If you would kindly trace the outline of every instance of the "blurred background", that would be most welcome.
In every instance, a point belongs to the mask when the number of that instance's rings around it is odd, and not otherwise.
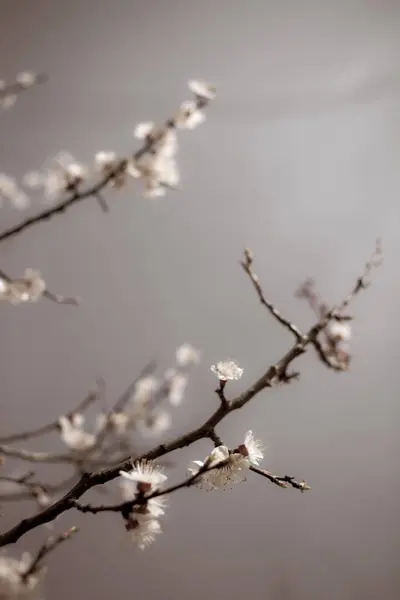
[[[385,263],[374,275],[372,287],[354,301],[354,355],[350,373],[330,373],[311,351],[297,362],[301,381],[263,392],[242,410],[226,419],[217,431],[229,446],[238,445],[249,427],[267,444],[265,469],[307,480],[313,489],[308,493],[280,489],[254,474],[231,491],[209,494],[190,489],[174,494],[162,523],[164,534],[143,553],[122,542],[125,533],[118,515],[83,516],[71,512],[58,519],[55,530],[78,524],[82,531],[49,558],[47,598],[110,598],[237,598],[250,595],[255,600],[303,600],[396,599],[400,595],[398,500],[398,326],[400,245],[398,239],[400,177],[399,162],[400,4],[394,0],[277,1],[195,0],[0,0],[0,77],[10,82],[17,73],[28,69],[49,73],[49,82],[22,95],[12,109],[0,113],[0,170],[18,178],[64,149],[88,163],[99,149],[127,153],[138,146],[131,133],[138,121],[165,120],[188,96],[187,79],[203,78],[216,84],[219,95],[208,111],[206,125],[181,135],[179,162],[183,175],[182,190],[155,201],[143,198],[137,185],[108,195],[111,213],[104,215],[91,199],[1,245],[0,268],[17,277],[28,267],[40,268],[51,290],[84,298],[80,309],[45,302],[18,307],[0,305],[2,435],[50,421],[79,402],[100,375],[106,380],[107,399],[114,400],[152,357],[164,368],[173,363],[176,346],[188,341],[202,350],[202,361],[192,375],[184,403],[174,414],[174,424],[165,439],[200,425],[217,406],[211,363],[232,356],[245,368],[243,378],[228,389],[232,395],[244,389],[284,353],[293,340],[260,306],[239,264],[243,247],[250,246],[256,254],[255,267],[269,299],[304,330],[314,320],[311,310],[292,294],[305,276],[315,277],[320,294],[332,304],[348,293],[374,248],[376,236],[384,239]],[[202,442],[172,455],[171,480],[182,479],[189,459],[202,459],[210,446]],[[32,502],[2,505],[1,530],[36,510]],[[39,196],[32,196],[32,206],[24,213],[3,205],[0,215],[2,229],[43,208]],[[24,537],[11,552],[37,548],[49,532],[43,527]],[[38,451],[62,448],[57,437],[25,445]],[[62,479],[62,467],[48,468],[49,478]]]

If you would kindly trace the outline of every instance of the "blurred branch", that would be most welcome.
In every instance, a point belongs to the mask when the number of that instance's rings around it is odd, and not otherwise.
[[[7,444],[19,441],[26,440],[42,436],[57,430],[59,426],[58,423],[58,418],[48,424],[37,428],[6,436],[0,437],[0,444]],[[89,391],[86,397],[72,410],[66,415],[69,419],[76,413],[80,413],[84,411],[99,398],[99,395],[103,392],[105,384],[103,379],[101,378],[97,380],[95,389]]]
[[[80,189],[80,186],[74,183],[69,186],[69,195],[63,200],[51,207],[39,213],[0,233],[0,243],[19,234],[37,224],[47,221],[56,215],[61,214],[77,203],[89,198],[94,198],[103,205],[103,210],[108,211],[101,193],[108,185],[113,183],[118,186],[121,179],[125,174],[129,166],[130,160],[137,161],[146,154],[150,154],[165,135],[165,131],[175,129],[176,123],[174,118],[168,118],[163,127],[159,128],[156,134],[147,136],[142,146],[133,154],[131,158],[122,158],[98,181],[85,189]],[[195,100],[196,110],[200,110],[208,106],[209,100],[204,97],[196,96]],[[172,187],[167,184],[162,184],[166,187]]]
[[[75,533],[78,531],[77,527],[72,527],[65,532],[57,536],[49,538],[40,548],[29,567],[22,575],[23,579],[28,579],[28,577],[39,570],[42,566],[42,562],[45,557],[50,553],[55,550],[58,546],[67,540]]]
[[[314,344],[318,335],[326,326],[329,321],[337,314],[338,308],[333,308],[326,316],[311,327],[309,331],[298,340],[296,334],[296,342],[277,362],[269,367],[264,374],[247,389],[232,400],[222,404],[218,408],[201,426],[165,444],[161,444],[138,458],[152,460],[162,457],[176,450],[190,445],[199,440],[210,437],[216,426],[230,413],[241,408],[251,401],[256,395],[266,388],[272,386],[275,381],[280,380],[287,375],[287,369],[292,362],[306,351],[307,347]],[[24,519],[9,530],[0,535],[0,547],[17,542],[23,535],[35,528],[51,521],[64,512],[70,510],[80,498],[90,489],[104,484],[117,478],[121,470],[129,470],[132,466],[132,457],[128,457],[118,465],[109,469],[83,473],[76,485],[59,500],[41,512],[30,517]],[[343,302],[339,305],[339,309],[348,305],[351,300],[360,290],[365,288],[364,277],[371,271],[374,257],[366,265],[362,277],[358,279],[353,289]],[[269,479],[275,477],[275,482],[285,483],[294,487],[298,485],[303,489],[306,484],[297,482],[292,477],[277,478],[265,470],[262,474]],[[287,328],[287,323],[284,319],[283,325]]]

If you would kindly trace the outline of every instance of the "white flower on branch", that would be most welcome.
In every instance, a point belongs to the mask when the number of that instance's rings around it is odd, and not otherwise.
[[[204,99],[211,100],[215,99],[216,91],[216,87],[213,85],[204,81],[194,80],[189,80],[188,85],[189,89],[197,96]]]
[[[117,156],[115,152],[109,151],[100,151],[95,154],[95,163],[96,169],[105,174],[107,174],[116,166],[117,160]]]
[[[37,80],[37,75],[34,73],[29,71],[25,71],[20,73],[16,76],[16,82],[18,83],[25,88],[30,87],[35,84]]]
[[[3,198],[10,202],[11,205],[20,210],[24,209],[28,206],[30,201],[27,195],[17,184],[15,180],[11,177],[3,173],[0,173],[0,206],[2,197]]]
[[[167,497],[162,495],[152,498],[148,498],[145,504],[140,506],[140,514],[150,515],[151,517],[156,519],[165,514],[165,509],[167,502]],[[120,483],[120,490],[124,502],[129,502],[135,499],[138,491],[136,482],[125,478]],[[133,511],[138,511],[138,507],[133,506]],[[146,510],[142,510],[144,506]]]
[[[165,513],[164,509],[167,501],[161,496],[146,499],[146,495],[160,488],[160,486],[167,478],[160,468],[156,466],[153,462],[143,460],[136,464],[133,470],[129,472],[120,471],[120,475],[126,479],[121,484],[121,492],[124,499],[127,502],[134,499],[137,494],[142,495],[142,500],[140,504],[133,504],[132,509],[126,521],[126,529],[130,532],[132,541],[137,544],[140,549],[146,548],[149,544],[153,542],[156,534],[161,532],[161,528],[157,518]]]
[[[51,164],[38,171],[31,171],[25,174],[23,178],[23,184],[32,189],[43,189],[46,197],[49,201],[53,201],[62,193],[69,189],[74,188],[80,184],[87,178],[88,172],[87,168],[76,161],[70,153],[66,152],[61,152],[52,159]]]
[[[253,432],[250,429],[246,434],[244,444],[240,445],[235,452],[240,453],[244,457],[248,459],[249,463],[256,465],[264,458],[264,445],[261,441],[254,438]]]
[[[215,448],[208,457],[204,461],[194,460],[188,469],[193,476],[205,467],[210,470],[200,474],[196,483],[197,486],[208,491],[216,489],[223,489],[232,484],[240,482],[245,479],[243,470],[248,466],[248,461],[240,454],[231,454],[226,446],[222,445]]]
[[[40,590],[40,586],[43,574],[43,570],[36,570],[26,576],[32,563],[32,558],[28,553],[24,553],[20,560],[4,555],[0,555],[0,598],[6,600],[27,600],[40,597],[37,595]]]
[[[198,350],[189,344],[185,343],[178,348],[176,352],[176,361],[179,366],[184,368],[188,366],[193,365],[198,363],[200,359],[200,354]]]
[[[123,411],[114,411],[116,412],[105,413],[101,413],[97,415],[96,420],[96,432],[102,432],[107,426],[118,436],[122,436],[126,434],[129,425],[131,421],[131,416]]]
[[[186,101],[181,104],[180,109],[175,119],[176,125],[179,128],[194,129],[205,121],[206,117],[203,111],[199,109],[196,102],[192,101]]]
[[[65,445],[73,450],[80,451],[84,451],[88,450],[94,446],[96,442],[96,436],[83,430],[84,418],[82,414],[76,414],[70,419],[66,416],[61,416],[58,421],[61,432],[60,434],[61,438]]]
[[[223,445],[216,447],[204,461],[194,460],[188,469],[193,476],[203,469],[209,469],[199,475],[196,485],[203,489],[211,490],[214,489],[225,489],[231,485],[245,480],[245,473],[251,464],[258,465],[260,460],[264,457],[263,451],[264,447],[260,441],[255,439],[251,430],[246,433],[244,444],[243,444],[233,451],[229,451],[228,447]]]
[[[140,123],[135,127],[134,131],[134,135],[137,139],[142,140],[143,140],[150,136],[155,130],[155,124],[152,122],[142,122],[144,123]]]
[[[235,380],[240,379],[243,373],[243,369],[239,367],[235,361],[231,360],[224,361],[220,361],[215,365],[211,365],[211,371],[217,376],[220,381]]]
[[[130,534],[132,542],[137,545],[139,549],[143,550],[147,548],[150,544],[154,542],[157,534],[161,533],[161,527],[159,522],[150,515],[140,515],[134,511],[126,522],[126,529]]]
[[[138,491],[145,492],[151,490],[158,489],[160,485],[167,480],[167,476],[162,472],[162,468],[154,464],[152,461],[142,460],[135,464],[134,468],[130,472],[120,471],[120,475],[128,480],[136,483]]]
[[[181,373],[177,372],[173,369],[170,369],[166,376],[169,386],[168,398],[172,406],[176,406],[180,405],[183,400],[184,396],[187,386],[188,382],[188,378],[186,374]]]
[[[350,324],[345,321],[332,320],[334,321],[329,322],[325,330],[327,335],[331,340],[335,342],[348,341],[352,338],[352,332]]]
[[[171,415],[166,411],[159,408],[152,409],[139,418],[138,419],[136,425],[137,429],[142,436],[146,438],[153,438],[159,436],[166,431],[171,428],[172,422]]]
[[[0,279],[0,299],[3,299],[7,300],[13,304],[19,304],[25,302],[35,302],[41,297],[46,289],[46,285],[39,271],[30,268],[26,269],[22,278],[8,281],[4,279]]]

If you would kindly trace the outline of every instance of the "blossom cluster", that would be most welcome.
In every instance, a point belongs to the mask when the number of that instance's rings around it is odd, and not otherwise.
[[[160,490],[160,486],[166,481],[167,477],[160,468],[150,461],[142,460],[136,464],[134,468],[128,472],[120,470],[120,474],[123,479],[120,484],[120,488],[123,500],[128,503],[132,501],[132,505],[124,516],[125,520],[125,528],[129,533],[133,542],[141,549],[144,549],[155,540],[157,534],[161,533],[161,527],[159,521],[159,517],[165,513],[166,500],[164,495],[155,496],[151,495]]]
[[[209,491],[219,489],[225,489],[231,485],[245,480],[246,470],[252,465],[258,465],[264,456],[264,444],[254,437],[253,433],[250,429],[245,436],[244,442],[231,452],[226,445],[217,446],[204,461],[196,460],[192,461],[188,468],[189,472],[194,476],[199,474],[195,484],[202,489]]]
[[[27,302],[34,302],[40,299],[46,290],[46,285],[39,271],[34,269],[29,268],[25,270],[24,275],[20,278],[13,280],[0,276],[0,300],[6,300],[13,304],[19,304]]]
[[[90,433],[84,429],[85,419],[84,415],[76,413],[69,417],[64,415],[59,418],[60,436],[65,445],[74,451],[83,452],[93,449],[106,432],[114,434],[118,439],[123,439],[134,430],[145,437],[153,437],[161,434],[171,426],[171,414],[164,406],[166,401],[173,407],[179,406],[183,400],[187,385],[190,368],[198,362],[200,357],[199,352],[189,344],[184,344],[176,350],[176,365],[166,370],[162,379],[150,374],[139,379],[131,396],[122,410],[114,410],[98,414],[95,423],[94,432]]]
[[[98,173],[104,178],[98,184],[102,188],[108,185],[118,189],[125,186],[131,178],[143,181],[144,197],[157,197],[165,195],[167,189],[176,189],[180,182],[180,174],[177,162],[178,142],[177,133],[179,129],[194,129],[206,120],[204,109],[215,96],[215,87],[203,81],[191,80],[188,85],[194,99],[184,101],[175,115],[168,119],[164,125],[158,126],[152,122],[143,122],[134,127],[133,135],[142,142],[142,147],[129,158],[125,158],[110,150],[102,150],[95,154],[93,167],[82,164],[70,152],[62,151],[44,164],[39,170],[26,172],[21,184],[26,188],[42,191],[47,202],[53,202],[66,192],[79,193],[82,184]],[[5,174],[0,174],[0,195],[17,208],[25,208],[29,203],[29,197],[13,178]]]

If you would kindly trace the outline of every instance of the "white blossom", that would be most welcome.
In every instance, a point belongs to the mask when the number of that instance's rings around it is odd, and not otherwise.
[[[129,425],[131,421],[131,416],[123,411],[114,411],[116,412],[105,413],[101,413],[97,415],[96,420],[96,431],[101,432],[107,427],[111,430],[115,432],[119,436],[123,436],[127,431]]]
[[[25,71],[20,73],[16,76],[16,82],[20,84],[21,86],[25,87],[29,87],[35,84],[36,82],[37,77],[35,73],[29,71]]]
[[[158,521],[150,515],[143,515],[139,518],[138,513],[132,513],[132,514],[126,524],[126,528],[129,532],[133,543],[137,545],[139,549],[143,550],[153,543],[157,534],[161,533],[161,527]]]
[[[172,424],[171,415],[166,411],[158,408],[149,412],[144,416],[138,419],[136,425],[137,429],[142,436],[146,438],[153,438],[159,436],[170,428]]]
[[[184,368],[190,365],[199,363],[200,355],[199,351],[189,344],[185,343],[178,348],[176,352],[176,361],[179,366]]]
[[[0,202],[2,197],[9,201],[16,209],[22,210],[26,208],[29,204],[30,200],[26,193],[21,189],[13,178],[3,173],[0,173]]]
[[[326,332],[329,338],[337,342],[342,341],[350,341],[352,334],[351,327],[349,323],[345,321],[334,320],[329,323],[326,327]]]
[[[98,151],[95,156],[95,164],[97,169],[102,172],[108,172],[114,168],[117,160],[117,156],[115,152],[109,151]]]
[[[154,132],[155,128],[155,124],[152,122],[142,122],[144,123],[140,123],[135,127],[134,132],[134,136],[138,139],[143,140],[149,136]]]
[[[170,402],[173,406],[178,406],[182,402],[187,385],[188,381],[187,375],[179,372],[174,369],[170,369],[165,373],[165,378],[168,382],[169,388],[168,394],[168,398]]]
[[[215,98],[216,90],[215,86],[211,84],[204,81],[194,80],[189,80],[188,85],[189,89],[197,96],[208,100],[212,100]]]
[[[144,405],[148,403],[151,399],[159,387],[159,383],[157,379],[151,375],[147,375],[149,376],[142,377],[136,384],[134,393],[133,398],[133,402],[138,405]]]
[[[32,562],[32,558],[28,553],[24,553],[20,560],[4,555],[0,555],[0,596],[1,600],[30,600],[38,597],[40,590],[40,586],[43,573],[43,570],[36,571],[24,577],[25,573],[27,573]]]
[[[204,112],[198,108],[197,103],[193,101],[186,101],[181,104],[180,109],[176,118],[176,126],[180,128],[193,129],[204,122],[206,118]]]
[[[254,438],[253,432],[250,429],[246,434],[245,439],[243,445],[239,446],[238,453],[242,454],[246,458],[248,458],[249,462],[253,464],[258,465],[260,461],[264,458],[264,447],[263,443],[259,440]]]
[[[144,483],[146,488],[147,489],[154,489],[159,487],[162,483],[166,481],[167,477],[162,471],[162,468],[154,464],[154,462],[145,460],[141,460],[135,464],[133,469],[129,472],[125,471],[120,471],[120,475],[128,480],[136,483],[138,490]]]
[[[215,365],[211,365],[211,371],[218,377],[220,381],[235,380],[240,379],[243,373],[243,369],[239,367],[235,361],[231,360],[224,361],[220,361]]]
[[[244,469],[248,466],[248,462],[240,453],[232,454],[227,447],[222,445],[215,448],[204,462],[196,460],[187,468],[193,476],[207,465],[207,469],[214,468],[199,475],[196,485],[201,488],[206,490],[223,489],[230,485],[244,480]],[[221,466],[216,466],[221,463]]]
[[[162,495],[147,499],[145,504],[140,508],[141,512],[149,515],[154,518],[157,518],[165,514],[165,508],[167,503],[167,499],[165,495]],[[135,481],[124,478],[119,485],[123,501],[126,502],[133,501],[137,493],[137,486]],[[133,507],[133,512],[137,511],[135,507]],[[144,505],[144,511],[142,510]]]
[[[94,446],[96,442],[96,436],[83,430],[83,422],[80,414],[78,419],[76,416],[72,421],[65,416],[61,416],[59,419],[59,424],[61,431],[60,436],[65,445],[74,450],[79,451],[84,451],[88,450]]]

